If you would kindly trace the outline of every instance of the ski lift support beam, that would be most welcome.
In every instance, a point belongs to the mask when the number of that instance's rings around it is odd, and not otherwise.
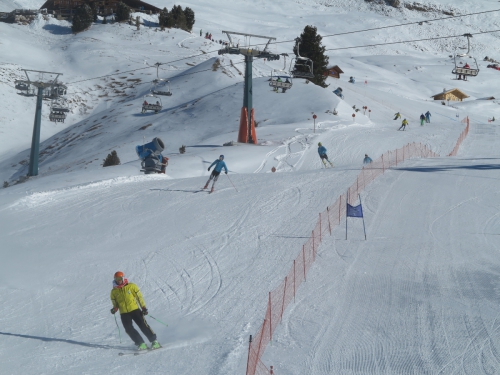
[[[245,56],[245,67],[244,90],[243,105],[241,113],[239,134],[238,137],[238,142],[243,142],[256,144],[257,140],[255,134],[254,117],[252,113],[253,107],[253,101],[252,94],[253,90],[252,83],[252,63],[254,58],[265,58],[271,61],[280,59],[280,55],[271,53],[267,49],[270,43],[277,38],[266,36],[228,31],[221,31],[228,36],[229,44],[230,45],[218,51],[218,55],[227,54],[239,54]],[[239,45],[235,46],[231,35],[238,35],[265,39],[269,39],[263,50],[248,47],[239,47]]]
[[[38,170],[39,148],[40,140],[41,124],[42,104],[44,88],[56,86],[58,77],[62,75],[62,73],[57,73],[53,72],[30,70],[22,69],[26,74],[29,84],[38,88],[37,95],[36,107],[33,131],[29,165],[28,176],[38,176]],[[38,73],[51,75],[55,75],[55,79],[44,81],[41,79],[37,81],[32,81],[29,77],[28,72]]]

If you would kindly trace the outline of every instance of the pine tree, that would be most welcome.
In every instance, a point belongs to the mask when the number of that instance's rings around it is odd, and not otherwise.
[[[116,151],[114,150],[109,154],[107,155],[106,159],[103,160],[103,167],[113,166],[116,165],[120,165],[121,163]]]
[[[159,18],[159,25],[162,30],[166,27],[170,28],[171,27],[171,16],[169,13],[167,8],[165,7],[164,9],[160,11]]]
[[[95,2],[91,2],[90,5],[92,12],[93,16],[93,20],[95,23],[98,19],[98,7]]]
[[[129,20],[131,11],[129,7],[125,4],[123,2],[119,2],[117,6],[116,13],[116,19],[118,22],[125,21]]]
[[[317,28],[309,25],[305,27],[303,32],[300,37],[301,41],[299,49],[300,56],[310,58],[313,62],[313,70],[314,78],[311,79],[312,82],[322,87],[327,87],[325,81],[327,77],[324,73],[327,69],[329,59],[325,54],[325,47],[321,45],[322,37],[317,34]],[[293,52],[294,52],[297,57],[297,49],[295,45]]]
[[[94,18],[92,10],[87,4],[84,4],[75,9],[75,14],[73,17],[72,31],[75,33],[81,32],[91,26]]]
[[[187,31],[191,31],[195,22],[195,16],[194,12],[191,8],[187,7],[184,9],[184,13],[186,21],[186,29]]]
[[[172,23],[172,27],[179,28],[185,30],[187,29],[186,24],[186,16],[185,16],[181,6],[180,5],[178,6],[174,5],[171,12]]]

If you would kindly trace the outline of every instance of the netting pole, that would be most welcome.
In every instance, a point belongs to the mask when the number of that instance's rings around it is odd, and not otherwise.
[[[271,298],[271,292],[269,292],[269,309],[270,313],[269,315],[270,327],[269,332],[270,330],[270,342],[272,342],[272,315]]]
[[[304,272],[304,281],[306,281],[306,270],[305,255],[305,245],[303,245],[303,256]]]
[[[295,304],[295,300],[296,286],[296,260],[294,260],[294,273],[293,271],[294,277],[294,302]]]
[[[330,220],[329,207],[327,207],[327,212],[328,222],[330,237],[331,235],[331,224]]]
[[[313,252],[313,261],[315,261],[315,245],[314,230],[312,232],[312,240],[313,250],[312,248]]]
[[[396,148],[396,164],[395,164],[397,167],[398,159],[398,151]]]
[[[247,363],[246,375],[250,375],[249,372],[250,355],[251,351],[252,339],[252,335],[250,335],[249,342],[248,356]]]
[[[287,275],[285,278],[285,283],[283,295],[282,306],[282,310],[280,316],[280,322],[282,321],[282,317],[284,310],[284,305],[286,292],[287,284]]]
[[[321,213],[319,213],[319,228],[320,240],[320,244],[322,241],[322,228],[321,217]]]
[[[339,214],[338,225],[340,225],[341,217],[341,212],[342,198],[342,194],[340,197],[339,210]]]
[[[385,173],[384,159],[384,155],[382,154],[381,158],[382,158],[383,169],[383,173]]]

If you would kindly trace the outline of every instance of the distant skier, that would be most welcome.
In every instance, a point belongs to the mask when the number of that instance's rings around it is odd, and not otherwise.
[[[200,29],[200,38],[202,35],[202,29]]]
[[[401,130],[401,128],[404,132],[407,125],[408,125],[408,121],[405,119],[403,119],[402,124],[400,128],[397,130]]]
[[[148,349],[141,336],[133,326],[134,321],[143,333],[148,338],[151,343],[151,349],[157,349],[162,347],[156,339],[156,335],[147,323],[144,317],[148,312],[141,292],[138,286],[133,283],[129,283],[125,277],[123,272],[118,271],[114,274],[113,287],[110,297],[113,305],[110,313],[114,314],[119,310],[122,323],[126,332],[134,342],[140,351]]]
[[[321,142],[319,142],[318,145],[318,153],[326,169],[327,166],[326,161],[330,164],[331,167],[334,167],[333,163],[329,161],[327,154],[327,149],[323,146]]]
[[[344,96],[342,92],[343,91],[341,87],[338,87],[337,89],[332,92],[342,99],[344,99]]]
[[[368,164],[372,163],[372,159],[366,154],[365,153],[365,158],[363,160],[363,164]]]
[[[401,115],[398,111],[394,116],[395,116],[394,119],[395,120],[399,119],[400,117],[401,119]]]
[[[354,85],[355,81],[355,78],[351,76],[349,80],[349,83],[353,83]]]
[[[425,121],[425,118],[424,114],[421,114],[420,119],[421,126],[423,126]]]
[[[228,172],[227,166],[223,160],[224,159],[224,155],[220,155],[219,159],[217,159],[208,167],[208,171],[210,171],[211,167],[215,165],[214,169],[211,174],[203,189],[207,189],[209,184],[212,179],[214,180],[212,186],[210,193],[214,191],[214,186],[223,168],[225,169],[225,174],[229,173]]]
[[[430,123],[430,120],[431,114],[428,110],[425,114],[425,118],[427,123]]]

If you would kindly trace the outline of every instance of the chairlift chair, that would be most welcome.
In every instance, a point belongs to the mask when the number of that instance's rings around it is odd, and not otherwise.
[[[282,93],[285,93],[287,89],[289,89],[293,86],[292,77],[288,73],[282,70],[274,69],[271,72],[271,79],[269,83],[269,86],[273,87],[273,88],[276,92],[280,88],[282,89]]]
[[[470,34],[464,34],[463,36],[467,37],[468,43],[467,52],[462,54],[456,54],[454,57],[454,64],[455,66],[451,73],[458,76],[458,79],[460,79],[460,76],[464,76],[464,81],[466,78],[466,76],[470,76],[474,77],[478,75],[479,71],[479,67],[477,61],[470,53],[470,38],[473,36]],[[474,60],[474,67],[465,68],[462,66],[460,66],[460,58],[468,58]],[[472,62],[468,65],[472,65]]]
[[[162,108],[162,102],[160,97],[154,94],[148,94],[144,96],[144,99],[142,107],[142,113],[144,113],[148,111],[153,111],[157,114]]]
[[[153,86],[153,89],[152,87],[151,93],[155,95],[166,96],[172,96],[172,93],[170,87],[170,81],[162,79],[156,79],[152,82]],[[167,90],[164,89],[167,88]]]
[[[19,92],[18,94],[26,96],[35,96],[35,88],[30,85],[29,81],[20,80],[16,80],[15,83],[15,87]]]
[[[284,65],[282,70],[276,69],[271,70],[271,78],[269,84],[273,88],[276,93],[280,87],[284,94],[288,88],[289,89],[292,87],[293,83],[292,77],[290,73],[286,71],[286,58],[288,55],[287,53],[283,53],[279,55],[284,57]]]
[[[49,120],[53,122],[60,122],[64,123],[65,120],[67,116],[66,113],[69,112],[69,108],[65,105],[63,101],[59,99],[60,100],[53,100],[51,104],[50,112],[49,116]]]
[[[165,96],[171,96],[172,94],[170,87],[170,81],[163,79],[159,77],[159,66],[162,64],[158,62],[155,64],[157,68],[157,78],[152,82],[153,86],[152,91],[151,89],[152,94],[156,95]],[[165,90],[165,89],[168,84],[168,90]]]
[[[313,62],[310,58],[300,56],[299,47],[301,42],[300,38],[296,38],[296,57],[291,60],[290,72],[294,78],[305,78],[307,79],[314,78],[313,70],[314,66],[313,67]]]

